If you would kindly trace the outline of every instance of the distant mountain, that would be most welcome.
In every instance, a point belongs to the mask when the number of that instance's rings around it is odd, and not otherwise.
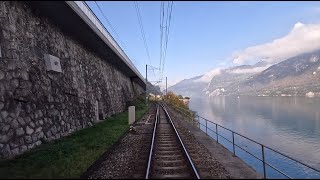
[[[302,54],[288,59],[272,66],[261,72],[250,77],[246,80],[240,83],[239,84],[239,94],[271,95],[297,95],[302,96],[309,92],[320,92],[320,50],[314,52]]]
[[[204,95],[209,96],[219,96],[242,95],[267,96],[304,96],[310,92],[316,96],[320,96],[320,50],[299,55],[273,65],[266,63],[268,62],[261,61],[254,65],[244,65],[232,67],[224,69],[216,69],[203,75],[181,81],[170,87],[168,89],[182,95],[191,97]]]
[[[207,85],[207,83],[202,81],[198,81],[204,76],[202,74],[201,76],[197,76],[189,79],[185,79],[179,82],[172,86],[168,87],[168,91],[172,91],[176,94],[177,94],[190,97],[200,96],[202,92],[202,91]]]
[[[208,85],[204,90],[205,94],[211,96],[217,96],[229,94],[232,92],[237,91],[239,83],[240,83],[245,80],[249,77],[257,73],[262,71],[268,67],[271,66],[264,62],[260,62],[254,65],[245,65],[237,66],[229,68],[223,70],[222,69],[220,74],[213,77]]]
[[[147,84],[147,94],[151,93],[156,95],[160,95],[161,93],[160,87],[158,86],[156,86],[152,84],[148,81]]]
[[[170,90],[174,92],[185,96],[194,97],[206,95],[223,95],[223,91],[230,85],[234,83],[244,79],[257,72],[261,72],[263,70],[267,68],[265,62],[260,62],[254,65],[242,65],[229,68],[225,69],[215,69],[206,73],[203,75],[183,80],[168,88]]]

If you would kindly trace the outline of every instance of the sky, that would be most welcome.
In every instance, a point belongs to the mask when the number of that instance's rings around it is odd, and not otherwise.
[[[168,87],[179,81],[208,73],[215,74],[217,69],[244,64],[254,64],[262,59],[270,63],[274,63],[304,52],[320,49],[320,2],[304,1],[299,2],[277,1],[262,2],[202,1],[174,1],[173,5],[169,36],[163,76],[168,78]],[[145,68],[147,64],[154,67],[160,67],[160,7],[161,1],[137,1],[140,12],[150,57],[148,59],[141,32],[134,2],[128,1],[87,1],[87,3],[125,52],[143,76],[146,76]],[[148,68],[148,80],[154,83],[160,78],[157,69]],[[105,16],[101,14],[96,4],[98,3]],[[165,87],[165,80],[157,85]],[[106,17],[112,26],[110,27],[105,18]]]

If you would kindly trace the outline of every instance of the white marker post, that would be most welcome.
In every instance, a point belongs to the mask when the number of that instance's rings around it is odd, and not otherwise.
[[[128,121],[129,119],[129,125],[133,124],[135,121],[135,106],[129,106],[128,111],[129,114],[128,119],[129,117]]]

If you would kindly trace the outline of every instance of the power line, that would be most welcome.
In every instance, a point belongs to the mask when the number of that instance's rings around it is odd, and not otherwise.
[[[162,59],[161,70],[162,68],[161,75],[161,81],[163,77],[164,67],[165,58],[166,50],[167,43],[168,33],[167,35],[168,29],[168,18],[169,20],[168,16],[169,12],[168,14],[169,8],[169,2],[167,2],[166,11],[165,29],[164,36],[164,40],[163,44],[164,43],[163,49],[162,53],[163,51]],[[163,10],[164,12],[164,9]]]
[[[168,23],[169,21],[168,26],[169,27],[165,30],[167,30],[166,35],[167,33],[166,42],[165,48],[166,46],[165,52],[167,49],[167,45],[170,29],[171,20],[171,16],[173,3],[172,1],[171,5],[170,10],[171,8],[170,12],[169,17]],[[167,11],[169,9],[168,7]],[[168,5],[169,7],[169,2]]]
[[[168,44],[169,36],[171,21],[172,13],[173,1],[171,1],[171,6],[169,1],[167,4],[167,6],[165,6],[163,2],[161,3],[160,14],[160,54],[160,78],[162,81],[163,75],[165,62],[167,49]],[[165,11],[165,7],[166,9],[166,17],[165,15],[164,17]],[[163,22],[165,21],[165,26],[164,26]],[[169,14],[169,9],[170,9],[170,13]],[[164,21],[165,16],[166,18]],[[165,27],[165,31],[164,29]],[[170,8],[169,7],[170,5]]]
[[[160,80],[162,80],[163,68],[163,64],[164,52],[165,42],[164,44],[166,37],[166,30],[164,33],[164,28],[167,28],[167,24],[164,27],[164,22],[167,23],[167,18],[166,20],[164,20],[165,18],[165,5],[163,1],[161,2],[160,17],[161,18],[160,25],[160,32],[161,34],[160,41],[161,39],[160,44],[160,62],[159,67],[160,71],[159,72],[159,76]]]
[[[144,43],[144,44],[147,54],[149,61],[150,65],[151,64],[151,60],[150,55],[148,48],[147,42],[146,41],[145,32],[144,30],[141,16],[138,4],[135,0],[134,2],[135,6],[138,20],[139,22],[141,32]]]
[[[169,38],[170,27],[171,21],[171,17],[172,11],[173,1],[171,4],[169,17],[168,24],[167,26],[169,27],[165,29],[167,30],[166,33],[166,39],[165,48],[164,57],[163,64],[163,68],[164,70],[164,65],[166,57],[167,47],[168,42]],[[169,7],[169,3],[168,1],[168,5]],[[167,10],[169,9],[168,7]]]
[[[118,33],[117,32],[114,27],[113,27],[111,23],[106,16],[102,10],[99,4],[95,1],[94,1],[102,15],[110,27],[114,34],[117,38],[117,39],[122,47],[126,49],[127,49],[126,47],[119,37]],[[136,64],[138,63],[134,60]],[[122,50],[123,52],[123,49]]]
[[[165,2],[161,1],[160,12],[160,58],[159,71],[161,74],[162,60],[162,50],[163,34],[163,27],[164,11],[164,3]],[[162,16],[161,14],[162,12]]]

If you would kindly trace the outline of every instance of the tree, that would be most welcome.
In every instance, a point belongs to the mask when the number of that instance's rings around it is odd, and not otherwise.
[[[168,95],[165,95],[165,100],[166,98],[169,102],[169,103],[182,108],[187,109],[188,109],[187,104],[186,106],[182,100],[180,100],[180,96],[182,99],[182,97],[180,94],[179,96],[175,95],[172,91],[170,91],[166,94]]]
[[[176,95],[171,91],[169,91],[164,97],[168,103],[173,105],[179,107],[180,111],[181,110],[190,117],[193,117],[194,118],[196,113],[195,112],[190,110],[188,106],[189,105],[186,105],[182,99],[182,96],[180,95]],[[191,98],[187,97],[185,98],[189,99]]]

